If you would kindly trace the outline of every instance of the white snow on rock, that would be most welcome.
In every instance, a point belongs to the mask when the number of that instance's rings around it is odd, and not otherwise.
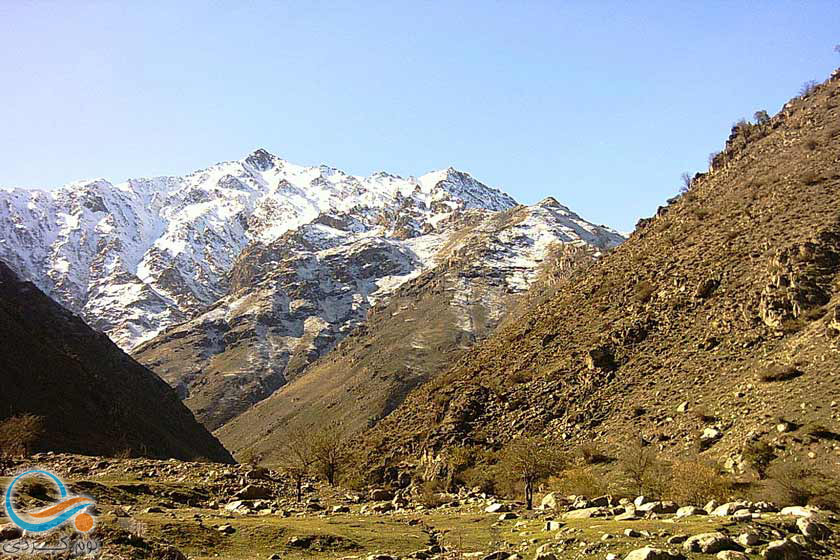
[[[298,256],[294,273],[302,278],[317,278],[323,262],[360,255],[347,274],[358,276],[358,281],[344,282],[341,294],[329,289],[330,296],[304,328],[308,332],[318,331],[322,322],[347,316],[351,308],[366,309],[437,262],[439,250],[449,241],[461,216],[472,211],[499,212],[517,205],[511,197],[451,168],[416,177],[403,178],[383,172],[360,178],[326,166],[300,167],[260,149],[240,160],[221,163],[182,177],[141,178],[113,184],[103,179],[74,182],[55,190],[0,189],[0,258],[20,274],[128,350],[150,339],[170,325],[203,315],[202,320],[233,312],[242,295],[231,293],[231,282],[244,275],[256,282],[268,278],[277,249],[294,230],[300,234],[288,248]],[[588,243],[607,249],[623,240],[613,230],[588,223],[551,198],[530,208],[529,217],[498,241],[500,248],[493,265],[509,271],[511,289],[523,290],[533,277],[535,268],[552,242]],[[365,271],[365,255],[372,251],[388,251],[386,273]],[[259,255],[264,260],[235,271],[250,255]],[[294,301],[276,302],[272,305],[303,305]]]

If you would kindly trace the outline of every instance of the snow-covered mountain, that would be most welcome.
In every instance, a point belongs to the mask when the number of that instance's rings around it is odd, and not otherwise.
[[[425,271],[454,260],[478,244],[487,247],[457,277],[451,306],[464,333],[475,336],[474,312],[479,306],[492,324],[505,307],[500,300],[528,288],[552,247],[559,243],[587,244],[601,250],[619,244],[624,238],[607,228],[590,224],[551,198],[521,211],[511,197],[451,168],[418,177],[403,178],[385,173],[360,178],[329,167],[301,167],[259,149],[242,160],[218,164],[186,176],[130,180],[116,185],[103,180],[73,183],[54,191],[0,189],[0,259],[124,348],[174,386],[200,419],[213,429],[262,399],[296,376],[366,319],[369,310]],[[499,289],[474,291],[470,278],[492,276]]]
[[[221,163],[183,177],[164,177],[132,180],[114,185],[104,180],[75,182],[53,191],[21,189],[0,190],[0,257],[23,277],[30,280],[62,304],[81,315],[91,325],[104,332],[126,350],[150,338],[169,325],[187,319],[228,293],[230,272],[243,249],[269,245],[288,232],[310,222],[322,223],[312,231],[322,230],[325,244],[337,229],[329,225],[336,215],[348,220],[342,236],[374,231],[399,241],[434,231],[440,224],[465,209],[505,210],[516,204],[512,198],[452,169],[406,179],[382,172],[362,179],[325,166],[303,167],[292,164],[259,149],[241,161]],[[418,244],[419,259],[424,260],[422,243]]]

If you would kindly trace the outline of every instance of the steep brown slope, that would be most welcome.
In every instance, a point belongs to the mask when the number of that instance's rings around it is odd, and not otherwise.
[[[553,214],[564,209],[554,199],[548,199],[532,207],[520,207],[487,218],[479,215],[443,247],[439,255],[440,265],[401,286],[387,303],[374,308],[365,322],[331,351],[270,397],[223,426],[215,433],[235,455],[250,450],[271,463],[282,450],[281,444],[291,432],[303,430],[332,421],[339,421],[349,433],[362,430],[388,414],[403,400],[408,392],[448,368],[457,357],[476,342],[488,336],[527,287],[535,283],[543,285],[567,272],[573,263],[591,262],[597,252],[605,248],[578,242],[566,244],[557,235],[536,266],[523,257],[535,243],[535,221],[547,226],[542,231],[558,226]]]
[[[501,445],[517,434],[547,433],[573,445],[592,439],[616,445],[641,432],[671,454],[696,449],[702,430],[714,427],[722,437],[706,442],[706,454],[736,458],[746,438],[768,440],[779,454],[809,450],[815,460],[837,465],[836,435],[840,427],[840,371],[840,74],[835,77],[803,98],[794,100],[767,124],[737,126],[708,173],[696,177],[692,189],[640,226],[628,241],[595,265],[578,273],[549,300],[465,354],[453,369],[415,391],[405,403],[369,433],[370,462],[390,461],[455,444]],[[791,371],[786,381],[766,381],[766,372]],[[787,421],[783,434],[777,428],[780,417]],[[686,400],[689,414],[676,410]]]
[[[93,331],[79,318],[53,301],[30,283],[21,281],[4,263],[0,262],[0,366],[0,419],[27,412],[45,417],[45,433],[37,444],[39,449],[99,455],[110,455],[127,452],[140,455],[231,462],[232,458],[216,439],[199,424],[166,383],[121,351],[104,335]]]

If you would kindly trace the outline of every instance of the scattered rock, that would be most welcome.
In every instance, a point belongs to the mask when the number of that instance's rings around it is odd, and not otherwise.
[[[684,559],[683,555],[677,553],[673,553],[665,550],[648,547],[644,547],[644,548],[633,550],[625,557],[625,560],[671,560]]]
[[[643,504],[637,508],[637,511],[645,513],[667,514],[674,513],[680,508],[673,502],[662,502],[656,501]]]
[[[0,541],[11,540],[19,538],[22,536],[22,531],[18,527],[10,523],[0,525]]]
[[[695,515],[707,515],[706,510],[693,506],[687,506],[679,508],[676,512],[676,517],[679,518]]]
[[[762,553],[762,556],[767,560],[799,560],[802,556],[802,550],[800,546],[791,540],[785,539],[786,540],[781,540],[770,542],[767,547]]]
[[[642,537],[642,533],[634,529],[630,528],[624,530],[623,534],[627,537],[632,538],[637,538]]]
[[[562,516],[566,519],[582,519],[594,517],[603,515],[605,512],[604,508],[596,507],[591,507],[578,510],[574,510],[566,513]]]
[[[249,484],[240,490],[235,494],[236,497],[243,500],[248,500],[267,499],[272,497],[273,493],[270,488],[256,485]]]
[[[716,556],[718,560],[749,560],[748,556],[742,552],[736,551],[727,550],[719,552]]]
[[[733,515],[737,511],[743,508],[744,504],[741,502],[729,502],[719,506],[710,512],[710,515],[715,516],[725,517]]]
[[[750,532],[746,532],[739,535],[736,541],[743,546],[747,547],[751,547],[757,545],[760,541],[760,537],[756,533]]]
[[[732,516],[733,521],[740,522],[744,522],[752,520],[752,514],[749,509],[738,509]]]
[[[782,515],[789,515],[798,517],[802,517],[814,519],[819,517],[820,513],[820,510],[807,506],[790,506],[782,509],[780,513]]]
[[[369,494],[370,501],[390,501],[395,497],[391,491],[386,489],[379,488],[377,489],[372,489]]]
[[[540,503],[539,508],[544,510],[548,509],[552,510],[557,508],[558,504],[558,500],[556,494],[552,492],[545,495],[542,499]]]
[[[801,517],[797,519],[796,524],[801,533],[806,537],[812,538],[817,540],[821,540],[829,536],[831,532],[825,525],[814,521],[806,517]]]
[[[499,503],[493,503],[485,508],[485,513],[500,513],[509,511],[509,507],[507,504]]]
[[[517,513],[511,512],[504,512],[506,513],[502,513],[499,517],[499,520],[502,521],[517,519],[518,517]]]
[[[482,560],[507,560],[511,555],[509,552],[503,551],[495,551],[483,557]]]
[[[683,544],[683,548],[688,552],[700,552],[706,554],[713,554],[725,550],[730,550],[741,551],[742,547],[725,534],[718,532],[704,533],[689,537]]]

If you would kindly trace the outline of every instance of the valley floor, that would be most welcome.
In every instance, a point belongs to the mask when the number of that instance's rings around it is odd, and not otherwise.
[[[291,486],[273,471],[257,467],[135,459],[107,459],[69,455],[45,454],[6,467],[5,477],[37,466],[55,472],[68,484],[71,492],[96,499],[96,527],[92,536],[102,543],[102,558],[224,559],[256,559],[317,557],[385,560],[398,557],[422,560],[441,558],[492,558],[559,560],[586,558],[646,559],[667,558],[840,558],[840,522],[827,512],[811,513],[821,530],[830,530],[832,535],[802,536],[804,524],[798,516],[773,513],[733,516],[646,514],[633,519],[617,521],[614,507],[526,511],[522,504],[475,493],[444,496],[446,505],[427,509],[409,500],[386,501],[389,492],[383,490],[377,501],[366,499],[371,496],[307,483],[302,502],[295,502]],[[731,538],[729,550],[744,549],[747,555],[718,555],[719,545],[710,545],[705,552],[690,551],[683,540],[689,536],[718,532],[717,540]],[[29,510],[54,504],[51,488],[27,486],[20,498]],[[794,544],[800,556],[772,556],[767,543],[782,539]],[[0,517],[0,544],[7,545],[18,536]],[[654,552],[629,553],[649,546],[683,556],[656,556]],[[747,546],[731,544],[751,534],[756,542]],[[10,478],[1,478],[4,488]]]

